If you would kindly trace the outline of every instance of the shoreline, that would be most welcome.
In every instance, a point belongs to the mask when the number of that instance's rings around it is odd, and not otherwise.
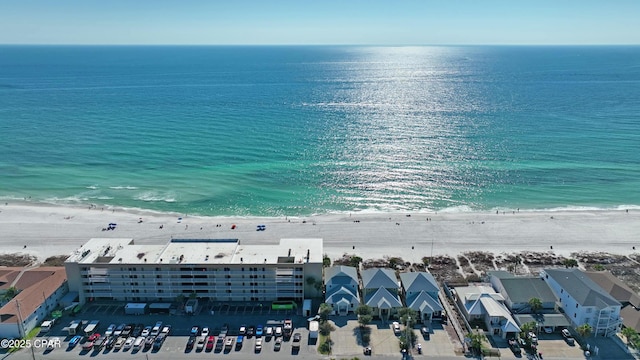
[[[127,209],[54,205],[34,202],[0,202],[0,241],[3,253],[22,253],[34,255],[40,262],[50,256],[69,254],[91,238],[132,238],[139,244],[164,243],[173,238],[236,238],[245,243],[261,243],[276,242],[281,238],[324,238],[324,253],[334,260],[346,253],[355,254],[365,259],[375,259],[387,256],[397,256],[412,262],[420,262],[423,256],[442,255],[455,256],[467,251],[487,251],[495,254],[525,251],[548,252],[568,256],[574,252],[607,252],[620,255],[635,253],[634,246],[640,248],[640,211],[634,209],[606,210],[571,210],[492,212],[435,212],[351,213],[285,217],[261,217],[205,216]],[[112,222],[118,224],[115,231],[102,231]],[[266,225],[266,231],[255,231],[258,224]]]

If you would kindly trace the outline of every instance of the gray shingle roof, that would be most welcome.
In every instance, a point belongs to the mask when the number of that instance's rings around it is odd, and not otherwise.
[[[363,288],[368,289],[376,289],[381,287],[388,288],[398,288],[398,285],[394,270],[384,268],[374,268],[362,271],[362,276]]]
[[[604,307],[601,305],[612,306],[621,306],[621,304],[580,270],[578,269],[544,269],[545,273],[552,278],[582,306]]]
[[[424,272],[409,272],[407,273],[401,273],[400,278],[405,292],[417,292],[424,291],[430,293],[437,293],[439,290],[437,283],[435,279],[430,273]]]
[[[501,282],[510,300],[514,303],[527,303],[532,298],[536,298],[540,299],[542,303],[555,303],[556,298],[553,292],[545,281],[538,277],[522,277],[518,278],[514,277],[515,278],[502,278]]]
[[[325,278],[328,282],[332,278],[339,276],[344,276],[349,277],[353,279],[357,282],[358,281],[357,272],[355,267],[345,266],[334,266],[325,269]]]
[[[382,309],[400,308],[402,305],[399,300],[398,297],[389,292],[386,288],[380,287],[377,291],[369,296],[365,303],[369,306]]]
[[[442,311],[444,310],[442,306],[438,300],[431,297],[427,292],[421,291],[412,298],[411,300],[407,299],[407,306],[412,309],[418,311],[423,311],[426,306],[431,311],[428,311],[432,313],[436,311]]]

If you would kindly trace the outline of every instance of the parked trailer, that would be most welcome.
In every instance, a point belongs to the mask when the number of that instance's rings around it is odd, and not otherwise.
[[[148,309],[148,305],[145,303],[127,303],[125,306],[124,310],[126,315],[142,315],[146,314]]]
[[[171,305],[170,303],[150,303],[148,307],[149,313],[156,314],[161,313],[168,314],[170,313]]]

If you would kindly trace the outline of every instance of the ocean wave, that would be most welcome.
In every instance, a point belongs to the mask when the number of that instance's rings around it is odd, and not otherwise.
[[[109,189],[118,190],[137,190],[138,188],[139,187],[131,186],[110,186]]]
[[[99,187],[94,185],[89,186],[85,187],[86,189],[95,190],[99,189]]]
[[[172,203],[176,202],[175,195],[169,195],[171,194],[163,195],[153,192],[144,192],[134,197],[135,200],[138,200],[146,202],[163,202]]]

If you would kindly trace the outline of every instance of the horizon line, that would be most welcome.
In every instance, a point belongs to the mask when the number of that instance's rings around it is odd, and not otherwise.
[[[640,43],[590,43],[586,44],[574,43],[558,44],[548,43],[526,43],[520,44],[498,43],[470,44],[466,43],[438,44],[350,44],[338,44],[326,43],[310,44],[284,43],[262,44],[253,44],[249,43],[245,44],[217,44],[213,43],[209,44],[174,44],[170,43],[162,44],[138,43],[129,44],[125,43],[0,43],[0,46],[97,46],[102,46],[106,47],[113,46],[141,46],[158,47],[162,46],[189,47],[221,47],[225,46],[232,47],[241,47],[245,46],[258,47],[275,47],[279,46],[300,47],[344,46],[347,47],[352,46],[375,47],[440,47],[467,46],[471,47],[476,46],[505,46],[524,47],[528,46],[533,47],[587,47],[596,46],[600,47],[611,46],[640,46]]]

